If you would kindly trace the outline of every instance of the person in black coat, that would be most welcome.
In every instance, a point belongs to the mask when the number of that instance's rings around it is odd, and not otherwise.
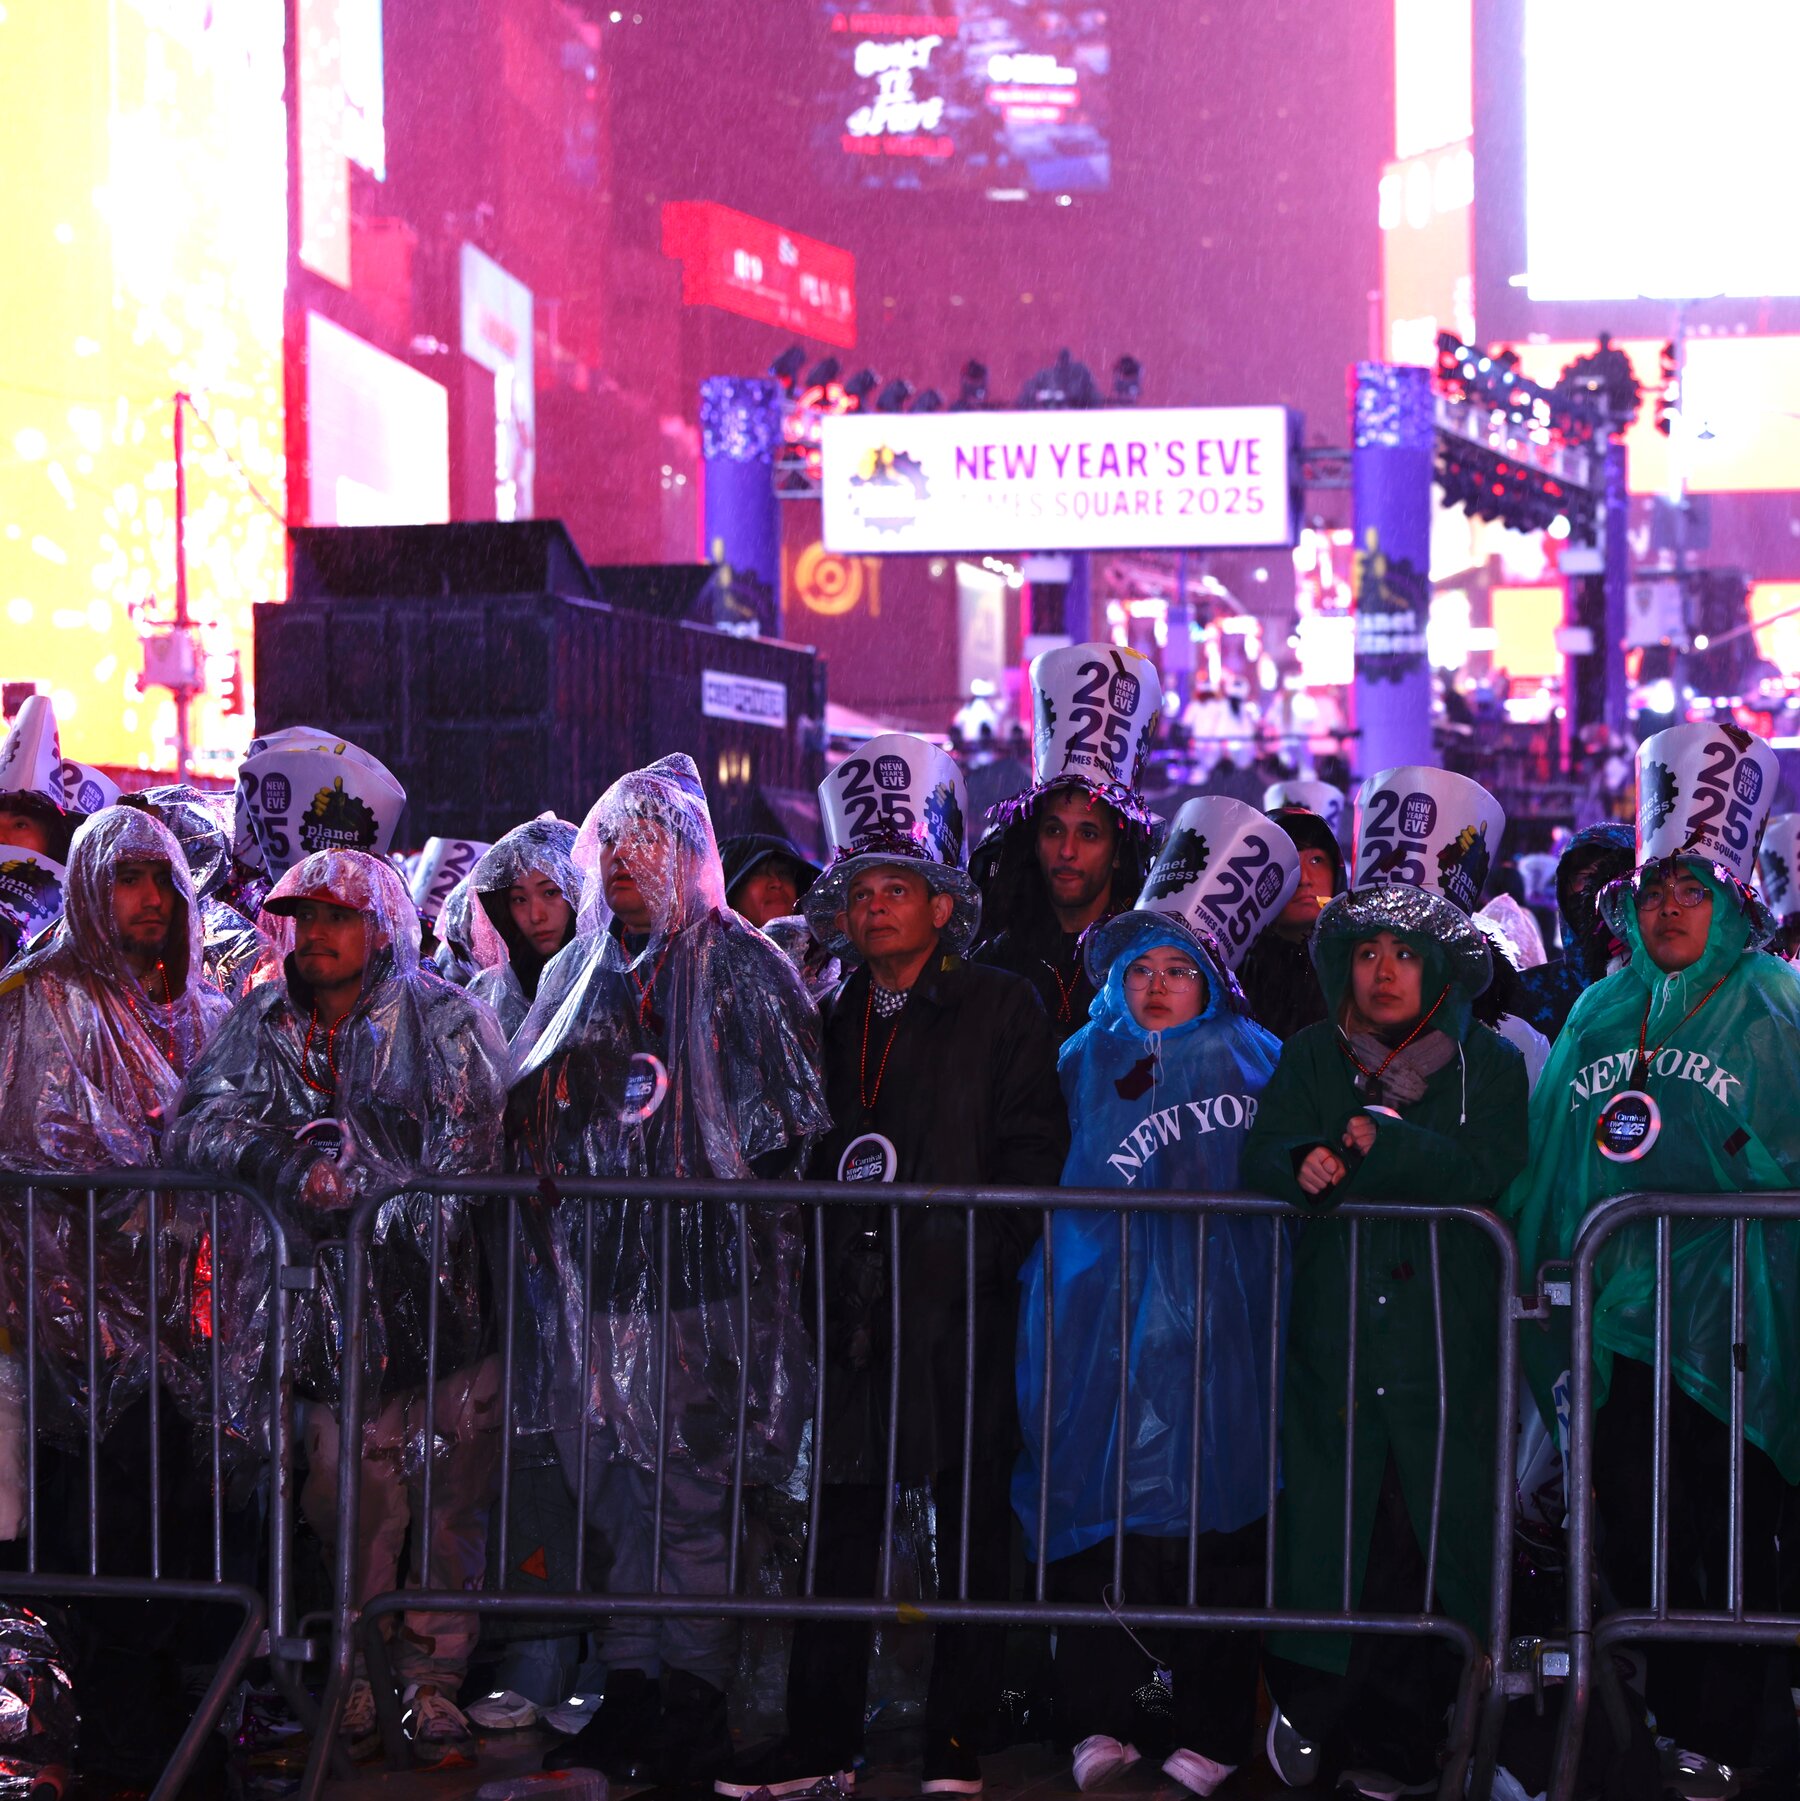
[[[1293,841],[1300,854],[1300,883],[1287,905],[1250,948],[1238,973],[1255,1020],[1282,1041],[1327,1016],[1327,1005],[1309,947],[1314,926],[1325,905],[1344,888],[1344,860],[1335,835],[1324,817],[1297,805],[1272,809],[1269,815]]]
[[[979,917],[979,899],[961,864],[960,778],[941,751],[897,735],[869,747],[924,771],[916,786],[948,800],[908,808],[922,818],[954,816],[957,833],[907,839],[894,830],[851,833],[833,815],[833,773],[822,789],[832,840],[843,847],[805,903],[816,936],[861,963],[825,1004],[823,1061],[832,1130],[816,1149],[808,1173],[816,1180],[1055,1188],[1068,1147],[1068,1129],[1049,1023],[1033,987],[1013,975],[962,959]],[[964,1475],[969,1482],[969,1597],[1005,1598],[1010,1554],[1009,1478],[1018,1440],[1014,1378],[1018,1270],[1039,1229],[1037,1213],[975,1211],[972,1457],[964,1465],[968,1212],[955,1206],[900,1210],[896,1270],[892,1220],[873,1191],[870,1206],[839,1201],[825,1209],[826,1325],[818,1355],[825,1396],[823,1439],[814,1447],[824,1491],[816,1558],[818,1593],[866,1597],[879,1592],[891,1372],[898,1361],[897,1480],[936,1487],[940,1593],[957,1596]],[[867,1624],[804,1622],[796,1628],[788,1684],[786,1743],[714,1786],[726,1796],[793,1795],[851,1771],[861,1752],[871,1636]],[[923,1792],[977,1794],[983,1785],[972,1737],[1000,1702],[1004,1628],[940,1627],[927,1706]],[[895,1287],[900,1302],[898,1343],[892,1330]]]

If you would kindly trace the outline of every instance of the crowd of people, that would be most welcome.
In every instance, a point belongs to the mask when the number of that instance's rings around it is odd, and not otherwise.
[[[288,1367],[299,1404],[300,1512],[330,1555],[353,1558],[355,1596],[513,1581],[491,1567],[503,1436],[513,1434],[510,1535],[549,1588],[706,1597],[728,1587],[737,1485],[817,1484],[808,1567],[820,1597],[875,1597],[891,1569],[895,1483],[934,1494],[939,1594],[979,1602],[1022,1598],[1020,1545],[1058,1603],[1235,1609],[1313,1613],[1445,1614],[1488,1643],[1498,1420],[1499,1264],[1480,1230],[1405,1217],[1406,1206],[1492,1208],[1516,1235],[1527,1290],[1606,1196],[1642,1188],[1709,1194],[1800,1186],[1800,1120],[1784,1089],[1800,1049],[1800,975],[1775,951],[1800,820],[1770,820],[1780,773],[1769,746],[1729,725],[1676,726],[1638,748],[1639,820],[1578,833],[1556,867],[1555,955],[1500,856],[1505,817],[1478,782],[1435,768],[1376,772],[1354,802],[1318,782],[1151,815],[1138,784],[1162,708],[1155,668],[1132,651],[1091,643],[1035,660],[1033,780],[975,837],[957,765],[929,741],[890,733],[842,761],[820,786],[825,862],[774,836],[717,840],[697,767],[681,754],[620,776],[577,825],[545,814],[480,847],[440,900],[431,846],[408,882],[390,851],[397,786],[372,758],[318,732],[253,745],[232,816],[194,788],[82,794],[42,697],[28,700],[0,754],[0,1170],[65,1173],[169,1167],[233,1179],[261,1195],[319,1272],[293,1299]],[[37,1189],[30,1290],[19,1187],[0,1205],[0,1320],[15,1355],[35,1319],[41,1532],[81,1555],[91,1416],[106,1568],[142,1569],[145,1406],[160,1396],[166,1428],[261,1444],[273,1250],[252,1212],[212,1236],[193,1197],[102,1191],[91,1271],[80,1190]],[[1780,1549],[1800,1472],[1800,1224],[1750,1226],[1739,1334],[1727,1222],[1675,1226],[1668,1328],[1674,1391],[1666,1490],[1653,1470],[1656,1245],[1627,1232],[1601,1263],[1595,1334],[1601,1569],[1616,1602],[1648,1598],[1656,1521],[1670,1521],[1672,1604],[1719,1607],[1736,1557],[1752,1612],[1790,1602]],[[737,1628],[728,1615],[604,1613],[588,1636],[539,1625],[507,1642],[494,1694],[468,1697],[476,1617],[408,1612],[388,1646],[415,1757],[433,1767],[577,1694],[589,1701],[546,1763],[775,1800],[853,1783],[865,1750],[872,1628],[838,1614],[794,1628],[781,1741],[743,1754],[728,1729]],[[1435,1789],[1460,1665],[1441,1639],[1303,1629],[1141,1632],[1110,1621],[1060,1631],[1050,1677],[1056,1734],[1084,1791],[1149,1756],[1188,1793],[1211,1796],[1262,1747],[1281,1782],[1386,1797]],[[1785,1651],[1656,1643],[1637,1689],[1648,1778],[1618,1746],[1621,1793],[1790,1792],[1799,1765]],[[923,1793],[978,1795],[1007,1680],[1004,1627],[940,1625],[924,1712]],[[1285,1212],[963,1208],[836,1198],[813,1226],[815,1182],[1277,1196]],[[372,1201],[359,1519],[339,1520],[346,1213]],[[564,1198],[569,1177],[790,1182],[792,1198],[747,1206]],[[1539,1441],[1566,1439],[1568,1338],[1525,1336]],[[508,1247],[498,1207],[433,1189],[431,1177],[502,1172],[540,1179]],[[1742,1537],[1728,1527],[1733,1368],[1744,1370]],[[359,1662],[340,1728],[354,1751],[377,1737],[375,1694]],[[165,1517],[193,1520],[197,1460],[164,1456]],[[1395,1207],[1349,1228],[1340,1200]]]

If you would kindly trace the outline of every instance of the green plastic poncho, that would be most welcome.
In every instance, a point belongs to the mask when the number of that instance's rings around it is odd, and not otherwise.
[[[1531,1116],[1532,1163],[1503,1198],[1502,1211],[1516,1224],[1522,1284],[1532,1286],[1541,1263],[1567,1258],[1586,1215],[1608,1196],[1640,1191],[1712,1194],[1800,1187],[1800,1112],[1793,1089],[1800,1067],[1800,970],[1752,947],[1753,927],[1733,891],[1702,867],[1715,901],[1706,950],[1690,968],[1665,975],[1646,952],[1629,899],[1614,920],[1632,950],[1629,965],[1585,990],[1573,1009],[1535,1091]],[[1800,1222],[1750,1221],[1746,1241],[1746,1435],[1773,1459],[1786,1482],[1800,1481]],[[1672,1370],[1679,1387],[1722,1421],[1729,1421],[1731,1223],[1677,1221],[1672,1238]],[[1655,1223],[1646,1220],[1615,1235],[1597,1263],[1595,1319],[1596,1405],[1605,1399],[1615,1354],[1652,1362],[1654,1350]],[[1662,1127],[1648,1154],[1634,1164],[1609,1161],[1594,1146],[1595,1123],[1608,1098],[1630,1084],[1641,1028],[1653,1057],[1643,1087],[1658,1103]],[[1551,1333],[1524,1335],[1526,1366],[1547,1419],[1554,1422],[1553,1386],[1569,1364],[1568,1315],[1561,1313]],[[1685,1017],[1717,982],[1717,991],[1690,1017]]]

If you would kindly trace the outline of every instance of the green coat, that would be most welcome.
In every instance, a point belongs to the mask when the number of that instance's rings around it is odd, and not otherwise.
[[[1706,950],[1691,968],[1665,975],[1645,952],[1631,908],[1618,917],[1632,961],[1580,995],[1540,1079],[1532,1104],[1533,1166],[1517,1178],[1502,1204],[1520,1240],[1522,1283],[1529,1292],[1541,1262],[1567,1258],[1586,1215],[1607,1196],[1638,1191],[1714,1194],[1800,1187],[1800,971],[1775,956],[1748,948],[1752,929],[1735,897],[1707,876],[1716,897]],[[1800,1481],[1800,1221],[1751,1221],[1746,1237],[1746,1436],[1771,1456],[1787,1482]],[[1729,1423],[1731,1226],[1728,1222],[1677,1222],[1672,1237],[1672,1369],[1676,1384],[1720,1420]],[[1606,1396],[1614,1354],[1650,1363],[1654,1354],[1655,1224],[1646,1220],[1615,1235],[1597,1261],[1594,1329],[1597,1403]],[[1641,1030],[1652,1066],[1643,1086],[1661,1110],[1661,1129],[1649,1152],[1635,1164],[1605,1160],[1593,1144],[1598,1115],[1612,1095],[1628,1086]],[[1568,1313],[1559,1311],[1550,1330],[1524,1334],[1526,1368],[1548,1419],[1553,1419],[1553,1388],[1569,1362]]]
[[[1363,1102],[1332,1021],[1308,1027],[1287,1042],[1242,1155],[1241,1182],[1327,1215],[1341,1199],[1489,1205],[1526,1162],[1527,1080],[1521,1056],[1508,1042],[1468,1017],[1468,997],[1455,988],[1438,1019],[1462,1044],[1462,1054],[1431,1076],[1424,1095],[1399,1121],[1375,1115],[1376,1144],[1347,1180],[1315,1199],[1302,1194],[1295,1177],[1295,1151],[1316,1143],[1335,1145]],[[1288,1341],[1282,1434],[1283,1487],[1277,1529],[1277,1600],[1282,1607],[1334,1612],[1341,1604],[1349,1224],[1325,1217],[1303,1227],[1296,1258]],[[1361,1227],[1352,1598],[1361,1595],[1376,1500],[1386,1462],[1392,1455],[1423,1555],[1429,1523],[1437,1429],[1436,1365],[1428,1228],[1402,1221],[1364,1221]],[[1484,1637],[1491,1575],[1499,1274],[1490,1241],[1472,1228],[1446,1225],[1438,1231],[1448,1404],[1437,1588],[1442,1607]],[[1347,1635],[1276,1634],[1270,1648],[1288,1658],[1341,1674],[1348,1662]],[[1348,943],[1317,951],[1335,1019],[1342,996]],[[1427,960],[1423,990],[1429,999],[1445,987],[1445,962],[1430,939],[1416,939]]]

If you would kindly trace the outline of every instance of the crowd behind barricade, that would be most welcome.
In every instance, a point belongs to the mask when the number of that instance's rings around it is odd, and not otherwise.
[[[293,1300],[287,1366],[299,1408],[299,1512],[328,1557],[350,1559],[354,1597],[489,1585],[507,1435],[511,1558],[550,1590],[700,1596],[726,1592],[742,1488],[810,1490],[808,1567],[823,1598],[882,1594],[898,1486],[933,1497],[938,1592],[984,1602],[1024,1598],[1021,1546],[1052,1602],[1160,1607],[1281,1610],[1445,1616],[1490,1642],[1501,1285],[1491,1240],[1406,1207],[1492,1208],[1515,1233],[1526,1290],[1603,1198],[1641,1188],[1707,1194],[1800,1187],[1800,980],[1783,956],[1800,816],[1771,817],[1780,775],[1768,745],[1729,726],[1676,726],[1639,748],[1639,823],[1578,833],[1555,868],[1556,918],[1541,920],[1501,856],[1505,817],[1478,782],[1434,768],[1382,770],[1355,797],[1303,781],[1247,802],[1207,795],[1158,822],[1138,785],[1162,701],[1153,667],[1114,645],[1074,645],[1036,659],[1032,785],[999,806],[974,859],[962,776],[941,749],[905,734],[873,738],[820,785],[825,864],[775,836],[717,840],[695,763],[679,754],[619,777],[577,826],[545,813],[488,844],[433,840],[407,877],[388,851],[404,795],[373,757],[317,731],[280,732],[251,747],[230,817],[193,788],[72,788],[47,700],[28,700],[0,756],[0,1170],[57,1174],[170,1167],[230,1179],[263,1196],[317,1275]],[[80,1187],[38,1187],[29,1289],[20,1187],[0,1191],[0,1320],[13,1372],[30,1317],[37,1347],[39,1564],[81,1567],[91,1483],[108,1570],[142,1567],[145,1406],[197,1446],[215,1418],[248,1454],[268,1431],[259,1336],[275,1278],[269,1233],[244,1214],[214,1237],[195,1197],[103,1192],[90,1271]],[[518,1630],[476,1685],[477,1616],[414,1610],[386,1643],[412,1754],[427,1768],[469,1759],[478,1732],[557,1725],[546,1765],[775,1799],[852,1785],[866,1749],[872,1627],[823,1612],[794,1627],[779,1742],[733,1746],[736,1619],[703,1610]],[[1670,1525],[1673,1604],[1718,1607],[1732,1554],[1724,1503],[1734,1357],[1743,1368],[1744,1580],[1751,1610],[1793,1607],[1781,1550],[1800,1472],[1800,1225],[1768,1220],[1748,1232],[1739,1338],[1727,1227],[1674,1228],[1669,1486],[1653,1481],[1655,1241],[1625,1234],[1599,1272],[1595,1491],[1603,1581],[1621,1606],[1646,1600],[1658,1505]],[[1281,1782],[1380,1797],[1434,1790],[1462,1668],[1441,1636],[1130,1628],[1109,1622],[1062,1629],[1040,1684],[1082,1790],[1150,1757],[1187,1792],[1210,1796],[1262,1749]],[[1791,1793],[1799,1766],[1786,1651],[1656,1643],[1633,1678],[1637,1709],[1603,1779],[1616,1794]],[[182,1664],[207,1654],[178,1611],[76,1601],[72,1674],[87,1758],[163,1743]],[[1008,1632],[984,1621],[938,1626],[923,1716],[922,1792],[974,1795],[1011,1718]],[[1278,1197],[1281,1213],[881,1206],[884,1183]],[[1570,1346],[1554,1329],[1528,1336],[1520,1463],[1552,1528]],[[745,1207],[562,1198],[574,1177],[792,1181],[793,1200]],[[373,1204],[361,1366],[346,1368],[346,1219]],[[506,1172],[540,1179],[510,1246],[496,1208],[431,1180]],[[378,1697],[360,1654],[338,1728],[353,1756],[378,1744]],[[360,1517],[337,1517],[346,1382],[361,1393]],[[158,1473],[165,1518],[193,1521],[203,1459],[170,1455]],[[255,1563],[255,1457],[235,1462],[230,1557]],[[875,1183],[813,1214],[809,1184]],[[1349,1225],[1341,1200],[1393,1210]],[[144,1279],[153,1240],[167,1299]]]

